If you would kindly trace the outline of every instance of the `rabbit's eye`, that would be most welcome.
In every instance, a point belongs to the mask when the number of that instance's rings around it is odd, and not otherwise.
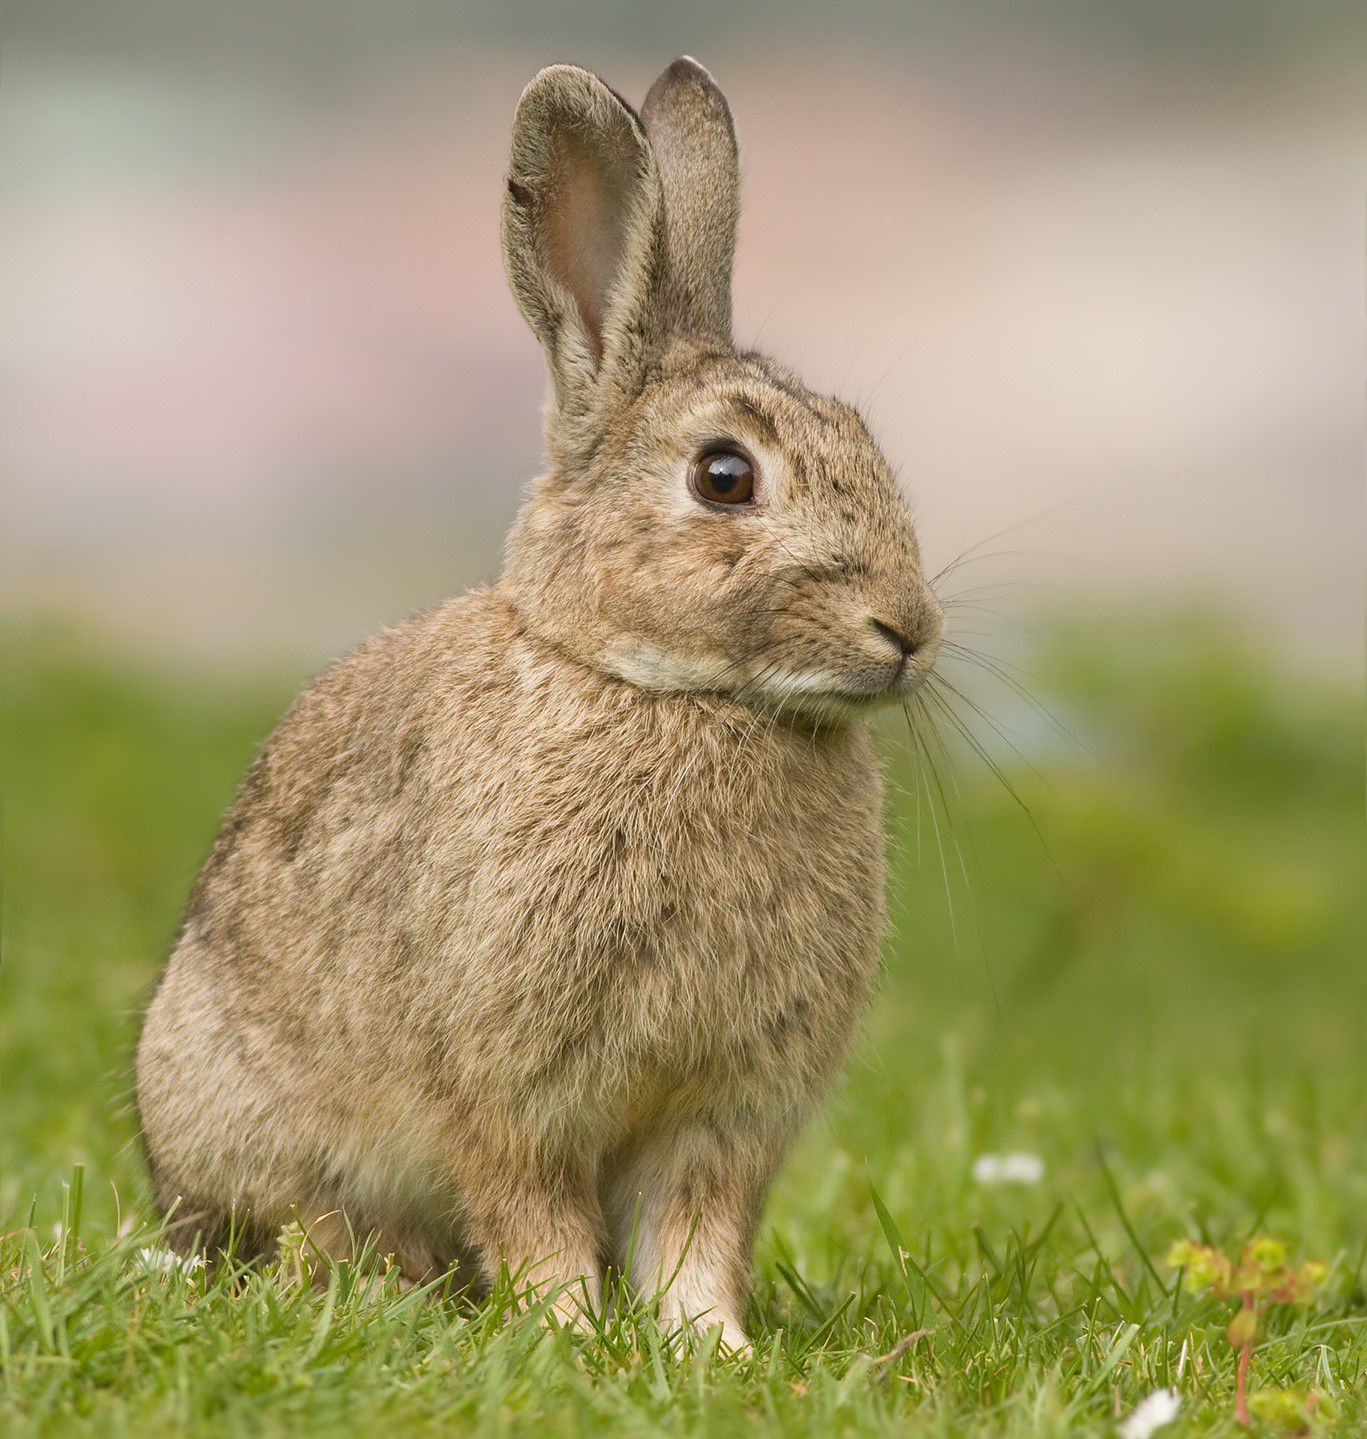
[[[696,497],[710,504],[733,506],[747,503],[752,500],[754,488],[754,473],[752,464],[743,454],[728,448],[715,448],[705,452],[694,462],[690,479],[691,487]]]

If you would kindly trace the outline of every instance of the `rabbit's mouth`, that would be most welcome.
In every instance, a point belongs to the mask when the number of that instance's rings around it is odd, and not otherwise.
[[[853,718],[882,706],[905,702],[924,684],[932,669],[933,655],[919,652],[882,665],[875,671],[864,670],[844,676],[826,668],[767,674],[755,688],[759,702],[830,718]]]

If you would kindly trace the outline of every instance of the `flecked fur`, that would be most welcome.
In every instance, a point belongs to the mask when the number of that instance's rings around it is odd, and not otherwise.
[[[564,65],[541,72],[524,93],[516,116],[503,230],[510,284],[548,359],[548,473],[535,483],[513,531],[500,580],[378,635],[332,667],[295,703],[252,766],[194,889],[177,946],[147,1016],[138,1056],[138,1097],[154,1184],[182,1239],[265,1248],[294,1216],[333,1254],[371,1235],[412,1280],[456,1266],[487,1282],[504,1263],[562,1291],[561,1310],[599,1303],[604,1265],[623,1266],[631,1237],[633,1280],[649,1292],[674,1276],[660,1303],[667,1322],[722,1324],[725,1342],[740,1346],[753,1228],[778,1162],[843,1061],[875,971],[884,916],[880,777],[863,716],[920,681],[933,658],[941,614],[923,579],[909,515],[886,463],[853,409],[810,393],[787,370],[731,346],[729,277],[738,197],[734,131],[724,99],[702,67],[679,60],[653,86],[642,121],[596,77]],[[695,454],[724,436],[755,458],[756,503],[722,513],[693,499],[686,479]],[[873,619],[906,636],[907,659]]]

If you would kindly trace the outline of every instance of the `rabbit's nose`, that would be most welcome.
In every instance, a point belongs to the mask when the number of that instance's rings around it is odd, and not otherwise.
[[[878,635],[896,646],[904,658],[914,655],[923,642],[920,636],[912,636],[876,617],[869,616],[869,624]]]

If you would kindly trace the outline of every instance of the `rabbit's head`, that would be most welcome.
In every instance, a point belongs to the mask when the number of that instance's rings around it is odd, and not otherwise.
[[[543,346],[551,383],[546,424],[552,471],[538,482],[511,535],[504,581],[528,629],[585,664],[650,690],[729,692],[758,705],[830,720],[906,694],[925,677],[937,646],[943,614],[924,578],[911,518],[888,464],[853,408],[810,392],[788,370],[732,345],[730,277],[738,209],[738,159],[730,109],[705,69],[687,58],[673,63],[653,85],[639,115],[597,77],[570,65],[544,69],[525,90],[517,110],[502,222],[506,264],[516,301]]]

